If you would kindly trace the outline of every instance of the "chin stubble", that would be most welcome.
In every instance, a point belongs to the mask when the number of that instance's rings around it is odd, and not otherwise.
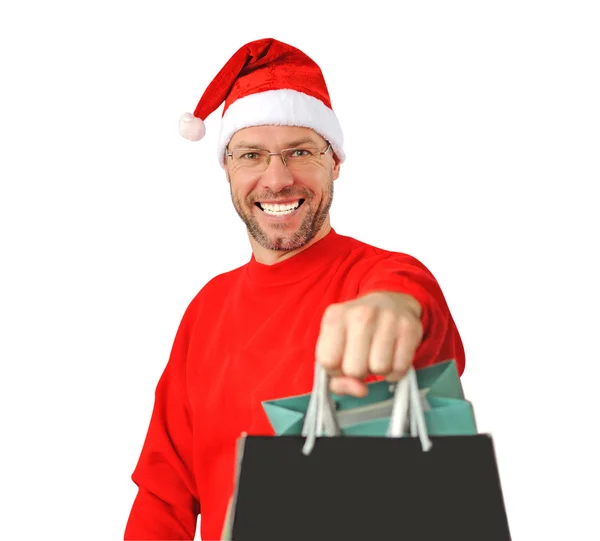
[[[324,193],[325,198],[321,200],[319,207],[315,209],[313,205],[313,200],[309,197],[305,197],[303,205],[309,208],[305,211],[305,216],[298,230],[290,235],[286,235],[282,224],[280,237],[276,231],[270,235],[263,230],[251,212],[245,212],[241,201],[233,195],[230,182],[231,197],[235,210],[256,242],[266,249],[278,251],[289,251],[297,249],[303,246],[315,237],[325,221],[327,217],[333,201],[333,179],[329,185],[329,189]],[[282,191],[278,196],[285,198],[286,194]],[[253,201],[246,204],[253,205]],[[273,226],[274,231],[278,226]]]

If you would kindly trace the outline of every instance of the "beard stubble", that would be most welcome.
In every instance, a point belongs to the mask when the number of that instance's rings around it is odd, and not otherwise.
[[[230,185],[231,197],[235,210],[245,225],[249,233],[256,242],[266,249],[277,251],[291,251],[302,247],[315,237],[325,221],[327,217],[333,201],[333,179],[331,179],[327,190],[323,192],[324,196],[317,207],[314,206],[314,195],[307,190],[299,191],[293,188],[286,188],[276,194],[269,192],[263,192],[257,195],[249,194],[244,204],[251,210],[246,210],[240,199],[235,197]],[[297,230],[287,235],[285,231],[288,226],[284,224],[274,224],[269,227],[270,231],[265,231],[251,212],[252,206],[258,201],[267,199],[273,200],[280,199],[304,199],[302,206],[307,206],[303,220]]]

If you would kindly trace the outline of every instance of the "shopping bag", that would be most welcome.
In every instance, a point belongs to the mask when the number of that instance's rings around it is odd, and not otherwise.
[[[478,433],[472,404],[465,399],[462,386],[454,360],[451,359],[440,363],[417,370],[416,374],[425,416],[428,433],[432,435],[465,435]],[[384,436],[387,429],[393,400],[394,386],[384,380],[367,384],[368,393],[365,397],[341,396],[332,393],[333,406],[338,413],[337,418],[343,434],[357,436]],[[311,393],[266,401],[261,404],[276,435],[297,435],[301,434],[311,394]]]
[[[328,388],[328,379],[321,370],[315,377],[315,384],[306,413],[301,435],[264,436],[244,436],[239,439],[235,488],[222,538],[237,541],[257,540],[316,541],[338,539],[347,541],[371,539],[379,540],[436,541],[459,539],[463,541],[511,541],[492,437],[487,434],[452,436],[429,436],[415,371],[411,369],[407,375],[394,389],[393,404],[385,436],[358,437],[342,435]]]

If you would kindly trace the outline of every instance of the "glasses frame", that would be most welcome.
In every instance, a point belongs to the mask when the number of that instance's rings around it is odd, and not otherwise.
[[[241,150],[250,152],[255,151],[262,151],[268,153],[268,157],[266,162],[266,166],[260,171],[262,172],[266,171],[270,165],[272,156],[280,156],[282,162],[287,169],[288,166],[286,160],[283,154],[288,151],[299,150],[304,150],[315,149],[319,151],[319,157],[325,154],[332,148],[331,143],[328,142],[328,146],[323,150],[318,149],[318,147],[303,147],[301,146],[284,149],[279,152],[271,152],[266,149],[258,148],[238,148],[234,150]],[[226,156],[233,159],[233,154],[232,154],[227,147],[225,154]]]

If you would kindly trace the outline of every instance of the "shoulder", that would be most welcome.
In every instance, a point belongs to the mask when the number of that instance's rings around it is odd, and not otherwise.
[[[408,253],[403,252],[382,247],[378,245],[372,244],[347,236],[340,235],[341,238],[351,246],[351,253],[356,262],[367,268],[381,264],[387,265],[396,263],[413,265],[422,269],[427,270],[424,264],[416,257]]]
[[[194,319],[203,306],[214,306],[214,300],[222,300],[223,296],[234,288],[246,271],[247,263],[237,268],[218,274],[207,282],[195,295],[189,303],[183,317],[185,319]]]

